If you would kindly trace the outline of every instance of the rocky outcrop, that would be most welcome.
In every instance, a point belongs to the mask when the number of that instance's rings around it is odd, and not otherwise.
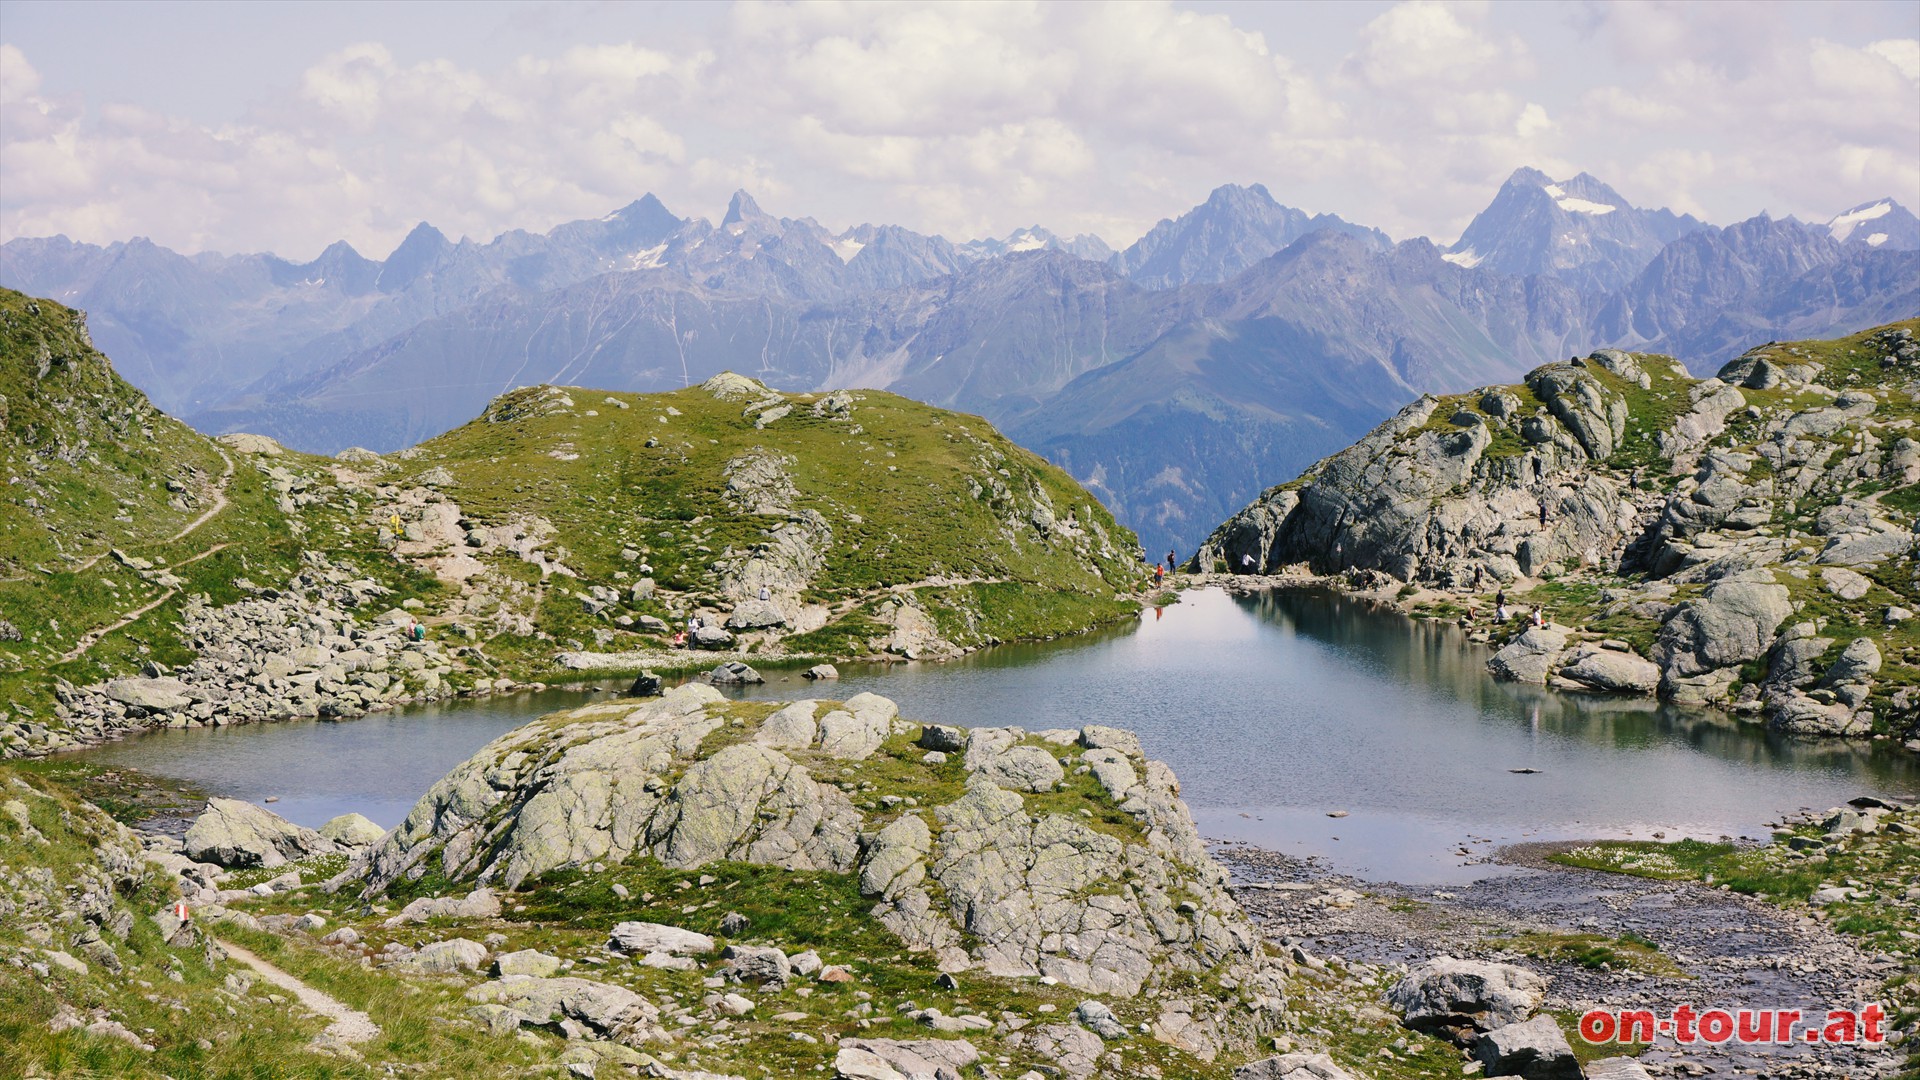
[[[1280,1013],[1282,972],[1227,889],[1225,872],[1209,858],[1168,767],[1141,757],[1137,739],[1112,727],[1030,733],[1012,727],[963,732],[902,720],[892,702],[866,693],[842,703],[795,702],[772,712],[730,704],[710,687],[691,683],[652,700],[599,704],[543,718],[494,741],[432,788],[372,854],[357,879],[367,895],[430,870],[454,880],[516,886],[549,871],[649,855],[670,866],[692,868],[721,860],[854,875],[881,925],[950,972],[979,969],[1004,977],[1052,979],[1089,992],[1128,999],[1161,988],[1156,1036],[1204,1057],[1249,1045]],[[609,947],[659,966],[713,949],[713,939],[654,924],[623,923],[613,928]],[[1118,826],[1032,803],[1077,776],[1127,824]],[[735,942],[727,954],[728,976],[752,986],[784,980],[785,955]],[[882,800],[857,805],[849,797],[874,759],[884,757]],[[1239,1005],[1225,1009],[1206,986],[1232,987]],[[955,747],[953,753],[923,751],[927,742]]]
[[[1920,747],[1920,711],[1893,702],[1888,676],[1828,653],[1827,622],[1864,627],[1884,655],[1917,594],[1902,565],[1917,543],[1911,507],[1920,478],[1920,445],[1911,434],[1920,388],[1911,324],[1835,342],[1769,343],[1726,365],[1716,378],[1696,380],[1668,359],[1609,350],[1535,369],[1523,384],[1420,399],[1355,444],[1265,495],[1217,529],[1194,559],[1199,570],[1323,575],[1385,596],[1401,583],[1459,594],[1453,605],[1487,611],[1497,590],[1526,609],[1565,604],[1567,594],[1534,591],[1548,581],[1600,594],[1564,625],[1535,629],[1505,623],[1486,632],[1497,650],[1487,666],[1499,678],[1587,692],[1641,694],[1762,714],[1777,727],[1801,733],[1858,735],[1890,731]],[[1838,600],[1841,612],[1795,621],[1796,610],[1825,611]],[[1606,619],[1610,635],[1581,624]]]
[[[297,826],[263,808],[233,799],[213,798],[185,833],[185,853],[192,859],[231,868],[275,867],[312,856],[335,852],[336,845],[312,829]]]

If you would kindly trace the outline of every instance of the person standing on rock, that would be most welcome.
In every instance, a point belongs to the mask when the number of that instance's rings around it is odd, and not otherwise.
[[[1254,561],[1251,553],[1243,553],[1241,563],[1243,573],[1250,574],[1254,573]]]
[[[1169,574],[1175,573],[1177,568],[1175,553],[1173,549],[1170,549],[1166,557],[1166,562],[1167,570]]]

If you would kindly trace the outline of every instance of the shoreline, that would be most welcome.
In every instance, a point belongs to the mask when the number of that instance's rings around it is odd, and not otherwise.
[[[1475,610],[1492,608],[1485,597],[1405,585],[1389,577],[1382,585],[1359,587],[1351,582],[1352,574],[1378,574],[1371,571],[1354,571],[1349,574],[1319,575],[1294,566],[1275,574],[1181,573],[1172,588],[1220,588],[1232,595],[1251,595],[1278,589],[1322,589],[1392,611],[1409,619],[1429,618],[1447,622],[1440,616],[1422,616],[1419,608],[1429,602],[1455,606],[1471,600]],[[1639,693],[1628,690],[1603,690],[1557,680],[1541,684],[1516,682],[1562,693],[1646,700],[1714,713],[1747,725],[1822,742],[1837,740],[1851,743],[1886,742],[1920,758],[1920,739],[1902,740],[1883,733],[1854,735],[1781,729],[1770,723],[1759,703],[1668,702],[1656,692]],[[1537,607],[1546,612],[1546,602],[1526,602],[1527,593],[1546,582],[1533,581],[1511,599],[1515,615],[1503,624],[1484,617],[1462,627],[1470,639],[1496,650],[1506,643],[1494,639],[1496,631],[1518,626],[1523,634],[1528,625],[1517,612]],[[1542,626],[1568,636],[1568,645],[1601,643],[1602,637],[1547,619]]]

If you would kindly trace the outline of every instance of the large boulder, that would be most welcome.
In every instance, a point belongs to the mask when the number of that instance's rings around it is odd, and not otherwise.
[[[435,918],[468,919],[494,918],[501,914],[502,908],[497,894],[492,889],[480,888],[464,896],[422,897],[409,902],[400,912],[385,920],[383,925],[390,928],[427,922]]]
[[[779,608],[770,601],[748,600],[739,604],[724,622],[727,629],[736,631],[765,629],[786,625],[786,618]]]
[[[318,831],[320,836],[342,847],[353,848],[367,847],[378,842],[384,837],[386,830],[359,813],[349,813],[337,816],[324,823]]]
[[[1778,628],[1792,612],[1788,589],[1768,580],[1753,580],[1744,575],[1714,583],[1699,598],[1679,605],[1659,630],[1652,657],[1668,681],[1737,666],[1767,654]],[[1753,576],[1766,577],[1764,570]]]
[[[480,1004],[502,1006],[513,1024],[541,1028],[559,1026],[584,1036],[605,1038],[632,1045],[669,1038],[658,1024],[659,1009],[635,992],[617,985],[574,977],[546,978],[513,976],[482,983],[467,991],[466,999]]]
[[[1442,1034],[1464,1043],[1468,1034],[1523,1022],[1543,1002],[1548,980],[1532,971],[1511,965],[1441,956],[1414,967],[1387,992],[1388,1003],[1403,1014],[1403,1023],[1414,1029]]]
[[[263,808],[233,799],[213,798],[190,827],[184,837],[185,853],[195,861],[212,863],[229,868],[274,867],[318,855],[333,853],[337,847],[313,829],[295,825]]]
[[[660,953],[672,955],[703,955],[713,952],[717,945],[712,937],[682,928],[647,922],[631,921],[617,924],[611,931],[607,947],[612,951],[637,955]]]
[[[1652,695],[1658,687],[1660,672],[1656,665],[1634,653],[1594,646],[1581,646],[1567,656],[1558,672],[1558,677],[1581,688],[1602,692],[1642,694]]]
[[[179,679],[168,677],[156,678],[127,678],[110,681],[102,688],[106,697],[121,704],[154,712],[165,712],[183,708],[192,703],[189,687]]]
[[[956,1039],[899,1040],[871,1038],[844,1038],[839,1042],[835,1060],[836,1080],[959,1080],[962,1072],[980,1060],[979,1050],[966,1040]]]
[[[1530,627],[1489,659],[1487,666],[1490,673],[1502,680],[1542,685],[1559,664],[1566,645],[1566,635],[1560,631],[1544,627]]]
[[[1560,1028],[1553,1018],[1543,1015],[1527,1021],[1497,1028],[1481,1036],[1473,1046],[1474,1059],[1484,1065],[1486,1077],[1517,1076],[1529,1080],[1581,1080],[1582,1074],[1578,1061]]]

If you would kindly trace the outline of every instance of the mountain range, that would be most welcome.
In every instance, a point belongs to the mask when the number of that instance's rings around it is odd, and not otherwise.
[[[650,195],[599,219],[457,243],[423,222],[383,261],[338,242],[306,264],[266,255],[181,255],[141,239],[101,247],[44,237],[0,244],[0,283],[89,310],[94,338],[156,403],[208,432],[259,431],[306,450],[396,449],[447,431],[514,386],[553,382],[628,390],[678,389],[729,368],[788,390],[871,387],[982,415],[1095,490],[1150,548],[1190,546],[1268,484],[1351,442],[1415,394],[1509,381],[1538,364],[1604,344],[1667,352],[1703,369],[1760,340],[1840,334],[1920,311],[1920,219],[1889,198],[1862,205],[1819,225],[1762,216],[1721,229],[1664,209],[1640,209],[1585,173],[1563,181],[1521,168],[1449,249],[1283,206],[1262,185],[1226,186],[1116,253],[1095,237],[1061,238],[1038,226],[962,244],[887,224],[834,232],[809,219],[775,217],[738,192],[720,222],[678,217]]]

